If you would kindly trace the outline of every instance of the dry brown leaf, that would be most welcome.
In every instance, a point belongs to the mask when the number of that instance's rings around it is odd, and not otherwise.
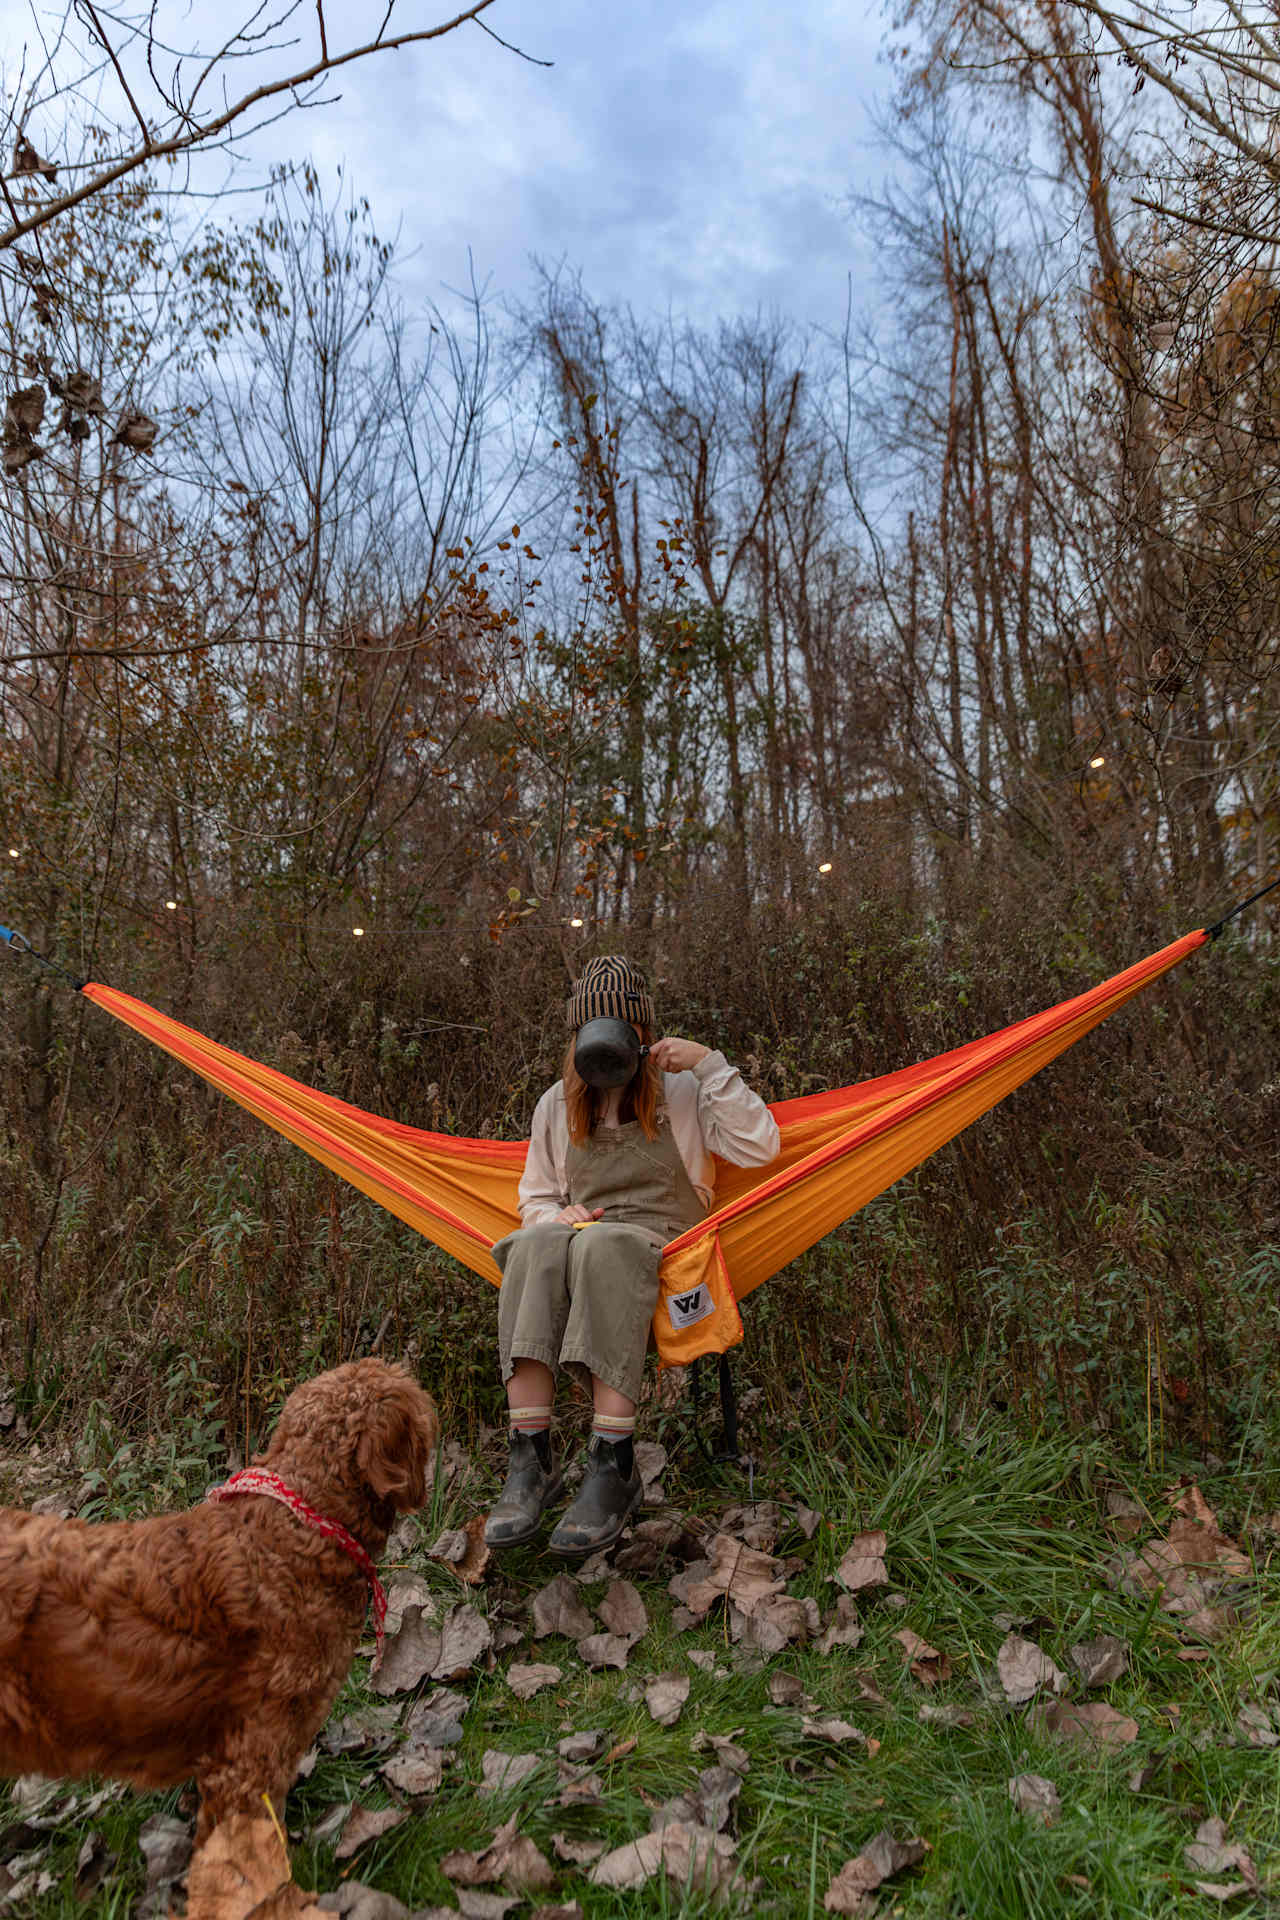
[[[1057,1702],[1043,1710],[1043,1725],[1048,1733],[1073,1741],[1077,1744],[1110,1746],[1128,1744],[1138,1737],[1138,1722],[1103,1703]]]
[[[811,1597],[800,1598],[781,1593],[770,1593],[761,1598],[749,1613],[744,1613],[730,1600],[730,1637],[766,1654],[778,1653],[791,1643],[805,1644],[819,1632],[821,1621],[817,1604]]]
[[[542,1764],[540,1755],[531,1753],[512,1754],[496,1750],[486,1750],[482,1756],[482,1781],[475,1791],[485,1794],[509,1790],[521,1784]]]
[[[798,1676],[787,1673],[775,1673],[769,1677],[767,1688],[771,1701],[776,1705],[782,1707],[807,1706],[807,1698],[801,1681]]]
[[[1068,1657],[1085,1688],[1109,1684],[1122,1678],[1127,1668],[1128,1650],[1125,1643],[1115,1635],[1103,1634],[1086,1642],[1078,1643],[1069,1650]]]
[[[1143,1505],[1127,1493],[1113,1489],[1108,1492],[1106,1499],[1106,1508],[1113,1532],[1120,1538],[1130,1538],[1141,1532],[1147,1521],[1147,1512]]]
[[[412,1798],[422,1797],[436,1792],[442,1782],[446,1753],[441,1749],[413,1742],[407,1745],[380,1769],[383,1778],[396,1790]]]
[[[496,1894],[479,1889],[459,1888],[457,1892],[458,1910],[465,1920],[505,1920],[511,1909],[521,1904],[523,1896],[518,1894]],[[441,1920],[449,1920],[449,1909],[438,1910]],[[427,1915],[427,1920],[433,1920],[435,1909]]]
[[[506,1684],[519,1700],[527,1700],[544,1688],[560,1681],[563,1676],[561,1667],[543,1663],[528,1664],[512,1663],[506,1671]]]
[[[1258,1702],[1246,1701],[1241,1705],[1237,1717],[1236,1725],[1244,1735],[1246,1745],[1257,1748],[1272,1748],[1280,1744],[1280,1735],[1276,1731],[1272,1716],[1266,1707]]]
[[[532,1840],[517,1834],[517,1816],[513,1816],[496,1830],[488,1847],[472,1852],[457,1849],[440,1860],[440,1870],[457,1886],[473,1886],[499,1883],[526,1892],[545,1890],[554,1884],[554,1873],[550,1864]]]
[[[700,1730],[690,1742],[690,1751],[697,1753],[709,1748],[715,1753],[719,1764],[744,1776],[750,1769],[751,1760],[747,1750],[736,1743],[732,1735],[717,1735]],[[733,1734],[741,1732],[742,1728],[734,1728]]]
[[[642,1483],[642,1503],[648,1505],[661,1505],[665,1497],[660,1478],[667,1465],[666,1449],[659,1443],[643,1439],[634,1443],[635,1464],[640,1474]]]
[[[824,1898],[824,1907],[827,1911],[844,1915],[871,1914],[875,1909],[870,1896],[883,1882],[905,1868],[918,1864],[929,1850],[928,1843],[918,1837],[899,1844],[888,1829],[884,1828],[853,1858],[846,1863],[832,1881]]]
[[[777,1501],[767,1500],[728,1508],[720,1517],[717,1531],[740,1538],[748,1545],[763,1552],[772,1553],[781,1527],[782,1519],[781,1509]]]
[[[866,1736],[855,1726],[842,1719],[835,1717],[816,1718],[807,1715],[802,1718],[802,1731],[809,1737],[840,1745],[850,1742],[866,1745]]]
[[[690,1691],[689,1676],[665,1671],[649,1683],[645,1690],[645,1702],[651,1718],[659,1725],[666,1727],[674,1726],[679,1718]]]
[[[570,1865],[587,1865],[600,1858],[606,1849],[606,1842],[599,1840],[582,1840],[573,1838],[561,1832],[552,1834],[553,1848],[558,1858]]]
[[[1024,1773],[1012,1777],[1007,1783],[1010,1800],[1017,1809],[1046,1827],[1055,1824],[1061,1811],[1061,1800],[1056,1786],[1046,1778],[1033,1773]]]
[[[443,1562],[466,1585],[477,1585],[482,1581],[491,1557],[491,1551],[484,1541],[484,1531],[487,1515],[480,1513],[473,1516],[464,1528],[443,1532],[428,1550],[428,1558]]]
[[[578,1642],[595,1631],[595,1622],[583,1605],[573,1581],[568,1574],[560,1574],[534,1595],[531,1604],[531,1615],[535,1637],[561,1636]]]
[[[557,1749],[558,1754],[567,1761],[580,1763],[595,1760],[604,1747],[606,1735],[600,1729],[573,1733],[560,1740]]]
[[[955,1703],[934,1704],[926,1703],[918,1708],[917,1719],[921,1724],[936,1725],[949,1729],[973,1727],[976,1723],[974,1712]]]
[[[579,1641],[577,1648],[580,1657],[588,1667],[625,1669],[633,1643],[632,1637],[609,1633],[594,1633]]]
[[[334,1851],[337,1860],[349,1858],[363,1845],[398,1826],[409,1816],[403,1808],[392,1807],[374,1810],[355,1802],[342,1829],[341,1837]]]
[[[697,1890],[718,1891],[735,1873],[733,1844],[723,1836],[676,1821],[606,1854],[593,1866],[589,1878],[593,1884],[618,1890],[630,1890],[640,1886],[662,1870],[681,1891],[689,1883]]]
[[[876,1530],[855,1536],[832,1577],[851,1592],[887,1584],[887,1573],[884,1556],[887,1548],[887,1539],[884,1531]]]
[[[952,1666],[949,1656],[934,1649],[910,1629],[903,1628],[892,1635],[903,1647],[913,1676],[922,1684],[929,1687],[946,1682],[951,1678]]]
[[[405,1607],[399,1632],[387,1635],[382,1661],[377,1672],[370,1677],[369,1684],[373,1692],[385,1696],[411,1689],[433,1671],[440,1657],[442,1638],[441,1629],[424,1618],[422,1606],[412,1604]]]
[[[1015,1633],[1009,1633],[997,1653],[997,1668],[1006,1699],[1012,1704],[1023,1704],[1045,1689],[1060,1693],[1066,1683],[1066,1677],[1036,1643]]]
[[[845,1593],[838,1596],[835,1607],[816,1644],[816,1651],[827,1654],[836,1646],[856,1647],[864,1636],[864,1630],[856,1611],[856,1604],[851,1594]]]
[[[288,1857],[275,1822],[268,1818],[237,1814],[219,1824],[192,1857],[188,1881],[187,1920],[247,1920],[252,1913],[254,1920],[322,1920],[321,1910],[314,1904],[314,1897],[293,1883]]]
[[[576,1901],[551,1905],[544,1905],[534,1909],[530,1916],[530,1920],[583,1920],[582,1909]]]
[[[1194,1841],[1184,1846],[1184,1857],[1188,1866],[1201,1872],[1214,1874],[1238,1870],[1250,1887],[1256,1889],[1257,1883],[1256,1869],[1248,1852],[1244,1847],[1227,1839],[1226,1822],[1219,1817],[1212,1817],[1203,1821],[1197,1829]]]
[[[633,1642],[637,1641],[647,1632],[649,1624],[647,1612],[638,1591],[630,1581],[613,1579],[597,1609],[600,1617],[609,1632],[629,1639]]]
[[[487,1620],[471,1605],[459,1604],[449,1610],[441,1625],[441,1650],[431,1675],[434,1679],[444,1681],[461,1677],[469,1672],[476,1661],[492,1645],[492,1631]]]
[[[675,1593],[676,1581],[668,1584],[677,1599],[683,1599],[696,1618],[702,1618],[719,1598],[728,1597],[744,1615],[749,1615],[762,1600],[780,1591],[785,1583],[785,1575],[780,1563],[771,1556],[749,1547],[728,1535],[717,1534],[709,1544],[706,1575],[693,1579],[696,1563],[688,1569],[683,1593]]]

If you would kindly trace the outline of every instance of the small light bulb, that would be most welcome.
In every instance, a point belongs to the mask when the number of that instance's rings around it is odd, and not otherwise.
[[[165,908],[170,911],[177,911],[177,902],[171,899],[165,901]]]
[[[20,857],[20,850],[15,847],[11,847],[8,849],[10,857],[16,859]]]
[[[584,924],[582,918],[578,917],[573,917],[569,923],[572,928],[581,928]]]
[[[826,874],[832,871],[833,863],[829,861],[819,864],[818,871],[821,874]]]
[[[1105,764],[1105,756],[1099,754],[1090,759],[1089,765],[1093,769],[1097,769],[1101,767]]]
[[[358,925],[352,928],[353,937],[362,937],[364,933],[364,929]]]

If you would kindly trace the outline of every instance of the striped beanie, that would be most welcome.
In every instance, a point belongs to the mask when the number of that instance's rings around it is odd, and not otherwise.
[[[587,962],[567,1001],[567,1019],[575,1030],[594,1018],[611,1017],[622,1020],[637,1028],[655,1026],[654,1005],[644,975],[621,955],[597,957]]]

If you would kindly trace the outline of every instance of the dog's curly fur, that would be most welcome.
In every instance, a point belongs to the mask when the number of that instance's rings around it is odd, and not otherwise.
[[[261,1812],[264,1791],[277,1809],[349,1670],[369,1597],[365,1577],[345,1552],[270,1498],[249,1496],[137,1522],[95,1524],[0,1509],[0,1774],[108,1775],[151,1788],[195,1776],[202,1797],[197,1839],[232,1812]],[[253,1462],[280,1475],[322,1514],[341,1523],[377,1562],[396,1514],[422,1505],[438,1429],[433,1402],[406,1370],[374,1358],[343,1365],[297,1388],[286,1402],[266,1452]]]

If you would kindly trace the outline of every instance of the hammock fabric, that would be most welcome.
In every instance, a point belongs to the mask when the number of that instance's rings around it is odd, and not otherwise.
[[[737,1302],[948,1141],[1211,937],[1199,929],[1075,998],[976,1041],[892,1074],[772,1106],[782,1139],[780,1156],[766,1168],[742,1168],[718,1162],[715,1206],[704,1221],[672,1240],[664,1250],[654,1334],[663,1364],[683,1364],[703,1354],[723,1352],[743,1339]],[[88,982],[86,996],[187,1065],[252,1113],[484,1278],[501,1284],[491,1247],[520,1224],[516,1195],[528,1144],[464,1138],[416,1129],[375,1116],[248,1059],[114,989]]]

